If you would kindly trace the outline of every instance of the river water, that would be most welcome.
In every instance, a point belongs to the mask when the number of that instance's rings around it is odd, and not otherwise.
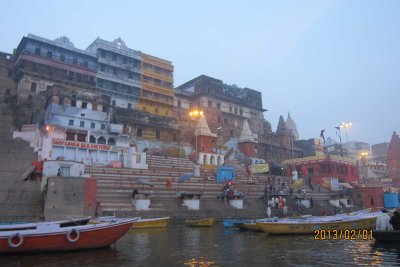
[[[59,267],[80,266],[91,267],[108,266],[112,267],[121,266],[267,266],[343,266],[400,265],[400,245],[378,245],[372,240],[351,241],[347,240],[335,241],[320,241],[314,240],[313,236],[269,236],[260,232],[248,232],[225,229],[220,223],[211,228],[190,228],[183,225],[171,225],[164,229],[131,230],[111,248],[63,253],[46,253],[23,255],[0,255],[0,266],[30,266],[52,266]]]

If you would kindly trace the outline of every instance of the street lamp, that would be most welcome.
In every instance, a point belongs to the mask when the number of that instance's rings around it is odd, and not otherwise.
[[[346,130],[346,141],[348,144],[348,140],[347,129],[351,127],[352,125],[352,123],[350,122],[345,121],[347,122],[343,122],[340,124],[340,128],[345,128]]]
[[[189,115],[192,120],[196,120],[198,123],[199,118],[202,116],[204,116],[204,112],[201,110],[197,110],[197,109],[189,112]],[[196,156],[196,162],[197,164],[198,156],[198,152],[197,137],[197,133],[195,128],[195,140]]]
[[[368,178],[368,172],[366,164],[366,160],[368,157],[368,152],[366,151],[364,151],[360,153],[360,157],[362,161],[362,164],[364,173],[364,177],[367,178]]]

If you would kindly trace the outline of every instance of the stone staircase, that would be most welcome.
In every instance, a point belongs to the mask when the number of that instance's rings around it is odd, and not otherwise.
[[[194,177],[184,182],[179,182],[179,176],[185,173],[193,172],[196,165],[187,158],[182,158],[155,156],[148,156],[147,161],[149,169],[145,170],[103,167],[95,167],[87,166],[85,170],[97,179],[97,200],[100,204],[102,214],[107,215],[156,217],[173,215],[174,219],[183,219],[189,216],[193,217],[212,216],[217,219],[230,218],[258,218],[266,216],[264,194],[266,175],[254,175],[251,183],[243,166],[235,165],[236,175],[236,189],[246,193],[243,210],[235,209],[221,199],[223,184],[216,182],[215,173],[201,168],[200,177]],[[194,212],[179,204],[177,196],[177,191],[181,192],[201,194],[200,201],[200,210]],[[134,188],[139,190],[139,196],[151,199],[150,211],[135,211],[131,202],[131,195]],[[138,183],[137,180],[144,180],[152,184],[152,187]],[[172,186],[167,188],[167,180],[172,181]]]
[[[30,144],[20,139],[12,139],[12,131],[14,130],[13,121],[13,109],[9,107],[6,103],[0,103],[0,193],[0,222],[9,221],[31,221],[43,219],[43,200],[40,191],[40,181],[21,181],[21,175],[31,166],[31,162],[37,160],[37,155],[29,145]]]

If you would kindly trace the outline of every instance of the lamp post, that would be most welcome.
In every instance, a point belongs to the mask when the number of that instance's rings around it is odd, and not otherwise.
[[[360,157],[362,161],[362,163],[364,175],[365,178],[368,178],[368,173],[366,164],[366,160],[368,156],[368,152],[366,151],[364,151],[360,153]]]
[[[348,140],[347,129],[351,127],[352,125],[352,123],[347,121],[346,122],[342,122],[340,125],[340,128],[345,128],[346,130],[346,143],[348,143]]]
[[[204,116],[204,112],[201,110],[197,110],[197,109],[189,112],[189,115],[191,119],[196,121],[197,123],[198,121],[198,119],[202,116]],[[196,156],[196,162],[197,164],[198,156],[198,152],[197,137],[197,133],[195,128],[195,140]]]

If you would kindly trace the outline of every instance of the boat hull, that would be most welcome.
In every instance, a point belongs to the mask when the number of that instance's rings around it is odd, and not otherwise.
[[[208,219],[192,220],[186,220],[185,223],[187,226],[198,227],[212,227],[212,226],[214,223],[214,219],[212,218],[206,218]]]
[[[12,253],[33,252],[66,251],[99,248],[109,246],[114,243],[124,235],[130,228],[134,220],[125,220],[125,221],[113,223],[106,223],[73,227],[62,228],[54,231],[36,230],[15,231],[3,232],[0,237],[0,253]],[[49,229],[53,226],[49,224]]]
[[[400,230],[373,230],[372,233],[373,238],[378,242],[400,242]]]
[[[282,234],[286,235],[297,234],[314,234],[316,230],[355,230],[374,229],[376,220],[375,216],[370,218],[366,218],[351,220],[340,221],[324,222],[286,222],[256,222],[257,226],[264,232],[270,234]]]
[[[141,219],[137,220],[132,226],[131,228],[133,229],[137,229],[156,228],[162,228],[167,227],[168,223],[169,223],[170,217],[164,217],[162,218],[143,219]]]

